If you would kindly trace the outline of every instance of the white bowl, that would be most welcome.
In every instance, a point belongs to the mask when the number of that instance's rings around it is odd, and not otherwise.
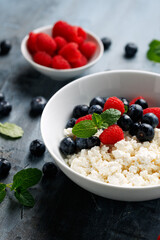
[[[82,104],[88,104],[93,97],[98,96],[121,96],[130,99],[141,95],[145,97],[151,106],[160,106],[160,75],[153,73],[140,71],[120,70],[118,71],[113,71],[105,72],[89,75],[74,81],[61,89],[49,100],[43,112],[41,120],[41,131],[44,142],[48,150],[61,170],[72,180],[80,186],[89,191],[98,195],[116,200],[131,201],[139,201],[155,199],[160,197],[160,185],[139,187],[127,187],[117,186],[89,179],[72,170],[65,162],[59,150],[59,146],[60,142],[64,136],[63,134],[63,130],[67,121],[68,120],[75,105]]]
[[[48,76],[56,80],[66,80],[80,75],[86,70],[96,64],[102,56],[104,51],[103,45],[99,37],[92,33],[88,31],[86,31],[87,35],[87,40],[89,41],[93,41],[97,46],[96,52],[95,52],[93,56],[86,65],[78,68],[75,68],[63,70],[59,70],[43,66],[36,63],[32,60],[32,57],[27,48],[27,42],[29,35],[25,36],[21,44],[21,51],[24,57],[35,69],[43,74]],[[50,26],[46,26],[33,30],[33,32],[37,33],[42,32],[47,34],[51,36],[52,25],[48,25]]]

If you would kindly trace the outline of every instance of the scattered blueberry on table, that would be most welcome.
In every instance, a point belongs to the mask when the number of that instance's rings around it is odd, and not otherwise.
[[[30,153],[33,155],[38,157],[43,155],[46,149],[46,148],[44,144],[41,140],[35,139],[37,140],[33,140],[30,145]]]
[[[56,166],[53,162],[48,162],[44,164],[42,170],[43,173],[45,177],[50,178],[54,177],[57,173],[58,171],[57,167]]]
[[[128,43],[125,47],[125,57],[128,58],[133,58],[137,52],[138,51],[138,47],[133,43]]]
[[[47,102],[47,101],[44,97],[40,96],[36,96],[38,97],[34,97],[31,102],[31,113],[34,115],[40,115],[42,112]]]
[[[11,49],[11,44],[9,40],[4,40],[0,42],[0,55],[7,55]]]
[[[7,176],[11,168],[11,164],[8,160],[4,158],[0,158],[0,179],[1,179]]]
[[[11,112],[12,108],[11,104],[8,102],[4,100],[3,100],[1,101],[0,102],[0,116],[6,116]]]
[[[105,37],[101,39],[102,42],[104,47],[104,51],[108,49],[110,47],[111,43],[111,39],[107,37]]]

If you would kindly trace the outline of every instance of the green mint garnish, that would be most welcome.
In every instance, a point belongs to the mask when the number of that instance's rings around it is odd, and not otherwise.
[[[40,181],[42,174],[42,173],[39,169],[33,168],[27,168],[29,169],[24,169],[20,171],[16,174],[14,175],[13,180],[13,184],[11,190],[17,189],[19,187],[24,187],[22,188],[26,189],[35,185]]]
[[[11,138],[19,138],[23,136],[23,131],[21,127],[17,126],[18,125],[11,123],[7,123],[7,122],[3,124],[1,122],[0,125],[0,134],[4,135]]]
[[[147,52],[147,58],[152,61],[156,62],[160,62],[160,41],[156,40],[153,40],[149,45],[149,50]]]
[[[92,120],[85,120],[78,123],[74,125],[73,130],[72,128],[72,133],[76,136],[80,138],[87,138],[92,136],[96,133],[98,129],[105,128],[106,128],[111,125],[115,124],[120,117],[121,116],[121,112],[118,110],[114,109],[110,108],[112,109],[109,109],[100,114],[93,113],[92,118]]]
[[[80,122],[76,124],[75,124],[72,130],[72,133],[76,136],[80,138],[86,138],[90,137],[96,133],[97,132],[97,128],[96,126],[92,120],[85,120]]]
[[[6,195],[6,184],[0,183],[0,203],[3,201]]]
[[[19,187],[19,189],[18,187],[14,194],[18,201],[23,205],[29,207],[33,207],[35,203],[35,201],[33,197],[28,190],[24,189]]]
[[[38,169],[34,168],[27,168],[29,169],[24,169],[15,174],[13,178],[13,183],[7,184],[0,183],[0,203],[3,201],[6,195],[6,188],[10,188],[11,191],[14,191],[14,194],[18,201],[23,205],[29,207],[33,207],[35,203],[34,199],[30,192],[29,193],[28,188],[33,186],[37,184],[40,180],[42,176],[42,172]]]
[[[107,110],[102,113],[101,116],[103,120],[103,122],[108,124],[108,126],[115,124],[120,117],[121,116],[121,112],[120,111],[116,109],[111,108]]]

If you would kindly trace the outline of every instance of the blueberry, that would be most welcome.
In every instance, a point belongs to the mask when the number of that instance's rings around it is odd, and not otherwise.
[[[5,101],[0,101],[0,116],[6,116],[11,112],[12,108],[11,104],[9,102]]]
[[[148,103],[143,99],[139,99],[134,103],[140,105],[143,109],[148,108]]]
[[[88,114],[89,107],[86,105],[78,105],[74,107],[73,112],[73,117],[75,118],[79,118]]]
[[[88,149],[90,149],[95,146],[100,146],[100,139],[98,137],[94,136],[90,137],[87,139],[87,145]]]
[[[41,96],[36,96],[38,97],[34,97],[31,102],[31,113],[35,115],[37,115],[41,114],[47,102],[45,98]]]
[[[102,113],[103,109],[100,105],[92,105],[89,109],[88,113],[91,114],[95,113],[100,114]]]
[[[88,148],[87,139],[88,138],[76,138],[76,140],[75,141],[77,150],[79,151],[83,149],[87,149]]]
[[[157,126],[159,123],[159,121],[156,115],[152,113],[148,113],[144,115],[143,116],[142,121],[140,122],[150,124],[153,128],[157,127]]]
[[[129,107],[129,102],[126,98],[122,97],[119,99],[124,103],[125,109],[127,109],[128,111]]]
[[[133,123],[132,119],[128,116],[129,115],[123,114],[119,119],[117,122],[117,124],[121,127],[123,131],[129,131],[131,128],[133,124]]]
[[[70,119],[69,119],[66,125],[66,128],[73,128],[73,126],[74,126],[77,119],[76,118],[72,118]]]
[[[36,139],[37,140],[33,140],[30,145],[30,151],[32,155],[36,156],[40,156],[44,154],[46,148],[45,147],[44,143],[40,140]]]
[[[6,177],[8,174],[11,168],[11,163],[7,160],[3,158],[0,158],[0,179]]]
[[[103,97],[105,103],[107,101],[109,97]]]
[[[75,153],[76,149],[76,145],[73,139],[69,137],[65,137],[65,138],[61,140],[60,145],[60,151],[65,155],[67,155]]]
[[[58,170],[54,163],[52,162],[48,162],[44,164],[42,169],[44,176],[49,178],[53,177],[57,174]]]
[[[95,105],[99,105],[103,108],[106,101],[105,100],[103,97],[98,97],[100,96],[93,98],[90,103],[90,106]]]
[[[125,56],[126,58],[130,58],[134,57],[136,53],[138,50],[137,46],[133,43],[128,43],[125,47]]]
[[[141,142],[147,141],[151,141],[154,137],[154,130],[152,126],[146,123],[142,123],[140,126],[136,135],[137,139]]]
[[[143,109],[140,105],[136,104],[134,104],[130,106],[128,112],[128,114],[133,121],[133,122],[137,122],[141,120],[143,115]]]
[[[140,125],[140,123],[133,123],[133,124],[130,130],[129,129],[129,133],[131,136],[135,136],[137,133],[139,129]]]
[[[105,37],[100,40],[102,41],[104,48],[104,50],[106,50],[110,47],[111,43],[111,39],[107,37]]]
[[[10,41],[6,40],[2,40],[4,41],[0,42],[0,53],[1,55],[5,55],[8,54],[11,48],[11,44]]]
[[[5,100],[5,97],[3,93],[0,93],[0,102]]]

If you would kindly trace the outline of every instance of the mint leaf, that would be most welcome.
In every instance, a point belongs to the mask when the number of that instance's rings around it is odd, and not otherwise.
[[[42,174],[42,173],[39,169],[33,168],[27,168],[29,169],[24,169],[20,171],[16,174],[14,175],[13,180],[13,184],[11,190],[16,189],[20,187],[23,187],[23,189],[26,189],[32,186],[33,186],[39,182],[41,178]]]
[[[14,194],[15,196],[22,205],[30,207],[33,207],[35,203],[35,201],[33,197],[28,190],[24,189],[20,187],[18,188],[17,188]]]
[[[103,121],[101,115],[97,114],[98,113],[93,113],[92,118],[93,123],[99,128],[100,128]]]
[[[160,62],[160,41],[157,40],[153,40],[149,45],[150,48],[149,49],[147,53],[147,58],[152,61],[156,62]]]
[[[85,120],[83,121],[82,121],[74,125],[74,127],[72,129],[72,133],[76,136],[80,138],[86,138],[90,137],[96,133],[97,132],[97,128],[93,121],[91,120]]]
[[[6,184],[0,183],[0,203],[3,201],[6,195],[6,194],[5,187],[6,189]]]
[[[3,124],[1,122],[0,125],[0,133],[6,136],[13,138],[18,138],[23,136],[23,132],[22,128],[16,125],[17,124],[7,123],[7,122]]]
[[[101,115],[103,122],[108,124],[108,126],[112,125],[117,122],[117,121],[120,117],[121,116],[121,112],[120,111],[116,109],[111,108],[109,109],[108,109],[102,113],[101,114]]]

